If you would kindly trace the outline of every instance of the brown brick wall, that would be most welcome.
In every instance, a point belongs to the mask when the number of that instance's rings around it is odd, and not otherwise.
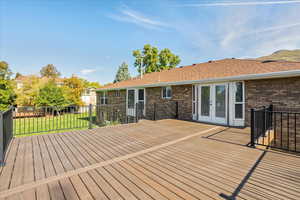
[[[106,105],[101,105],[100,102],[100,92],[97,93],[97,108],[96,110],[97,122],[101,122],[100,123],[106,120],[111,121],[111,119],[116,119],[122,122],[125,122],[126,118],[126,90],[120,90],[120,96],[116,96],[116,91],[108,91],[107,94],[108,100],[108,104]],[[101,112],[105,112],[108,113],[104,115],[106,115],[103,119]]]
[[[255,108],[261,106],[266,106],[273,103],[275,110],[290,110],[300,112],[300,77],[296,77],[294,78],[267,79],[261,80],[257,80],[245,81],[245,92],[246,102],[245,106],[246,116],[246,125],[250,125],[250,109]]]
[[[174,118],[176,113],[176,102],[178,102],[178,118],[185,120],[192,120],[192,85],[181,85],[179,86],[172,86],[172,99],[163,99],[161,93],[163,88],[159,87],[151,88],[146,88],[146,107],[145,105],[146,113],[146,119],[154,120],[154,103],[156,103],[156,119]],[[109,113],[111,111],[118,111],[118,117],[121,121],[125,121],[126,117],[126,90],[120,90],[120,97],[115,97],[115,91],[110,91],[107,93],[108,99],[108,105],[100,105],[100,93],[97,93],[97,121],[102,123],[105,119],[110,121],[111,116],[106,116],[104,120],[100,112],[104,111]]]
[[[181,85],[177,86],[172,86],[172,98],[170,99],[163,99],[162,96],[162,87],[146,88],[146,118],[149,119],[153,119],[154,113],[154,103],[156,103],[156,119],[170,118],[174,117],[176,107],[174,102],[178,102],[178,115],[179,119],[187,120],[191,120],[192,118],[192,85]]]

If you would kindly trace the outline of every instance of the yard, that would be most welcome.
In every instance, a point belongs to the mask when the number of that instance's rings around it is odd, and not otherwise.
[[[34,134],[52,133],[57,132],[61,132],[67,130],[77,130],[87,128],[89,127],[89,112],[84,112],[82,113],[65,113],[60,115],[52,116],[52,115],[36,117],[20,117],[14,119],[14,136],[26,136]],[[95,113],[93,113],[92,121],[95,121]],[[93,127],[96,127],[95,123],[93,123]]]
[[[143,200],[186,199],[270,199],[300,199],[299,189],[300,185],[300,161],[299,156],[247,147],[249,140],[249,129],[237,129],[177,120],[160,120],[158,121],[140,121],[139,123],[54,134],[32,136],[13,139],[7,153],[5,166],[0,168],[0,199],[112,199],[139,199]]]

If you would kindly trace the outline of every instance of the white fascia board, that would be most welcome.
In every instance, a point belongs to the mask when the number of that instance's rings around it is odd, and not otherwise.
[[[257,74],[251,74],[245,75],[235,76],[220,78],[216,78],[197,80],[180,81],[176,82],[164,82],[137,86],[127,87],[115,88],[101,89],[96,90],[98,91],[109,91],[116,90],[129,89],[138,88],[157,87],[175,85],[197,84],[199,84],[204,83],[202,84],[208,83],[223,82],[251,80],[263,79],[280,78],[295,77],[300,76],[300,70],[291,70],[289,71],[284,71],[267,73]]]

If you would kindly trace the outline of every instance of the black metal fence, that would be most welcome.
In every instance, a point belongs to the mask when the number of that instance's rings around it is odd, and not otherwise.
[[[15,108],[13,116],[13,120],[14,124],[13,129],[13,134],[17,136],[20,135],[57,131],[84,128],[91,128],[93,125],[93,120],[95,113],[93,108],[90,104],[90,106],[78,106],[56,107],[19,107]]]
[[[60,132],[70,130],[90,128],[103,126],[137,122],[142,119],[157,120],[171,118],[178,118],[178,102],[171,101],[160,104],[153,104],[145,106],[143,101],[136,104],[132,108],[128,108],[126,104],[110,104],[100,105],[78,106],[56,107],[31,107],[29,106],[12,108],[2,116],[6,116],[9,112],[11,123],[12,135],[17,136],[23,136],[43,133]],[[4,128],[9,127],[7,121],[1,119],[4,124]]]
[[[0,164],[2,164],[4,163],[4,159],[7,148],[13,136],[13,109],[12,107],[7,110],[8,111],[0,112]]]
[[[271,105],[269,107],[265,107],[258,109],[251,109],[251,146],[260,145],[290,151],[296,152],[300,152],[300,134],[298,133],[300,129],[300,112],[280,111]]]

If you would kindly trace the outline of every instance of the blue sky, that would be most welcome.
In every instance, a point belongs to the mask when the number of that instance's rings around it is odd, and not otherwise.
[[[280,49],[293,49],[300,48],[300,0],[233,0],[229,1],[219,0],[123,0],[48,0],[0,0],[0,59],[8,62],[13,72],[20,72],[24,74],[37,74],[41,67],[51,63],[55,65],[64,76],[75,74],[92,81],[98,81],[103,84],[112,81],[119,65],[124,61],[129,64],[132,75],[136,75],[136,71],[133,65],[132,51],[139,48],[148,43],[159,48],[168,48],[181,57],[182,61],[180,65],[186,65],[210,60],[235,57],[240,58],[256,57],[268,54]]]

